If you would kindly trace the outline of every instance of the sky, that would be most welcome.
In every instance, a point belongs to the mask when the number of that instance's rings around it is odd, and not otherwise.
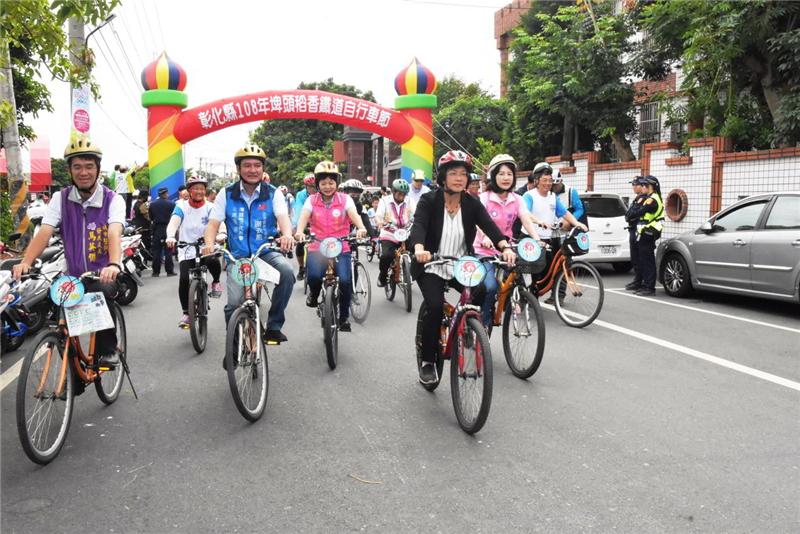
[[[493,35],[494,13],[509,2],[505,0],[215,0],[126,0],[114,11],[116,18],[92,36],[89,43],[97,59],[93,74],[101,89],[100,103],[91,102],[91,138],[104,149],[103,168],[108,171],[116,163],[142,163],[147,160],[146,110],[139,105],[142,88],[139,80],[142,69],[164,51],[187,72],[186,90],[190,108],[220,98],[260,91],[295,89],[300,82],[320,81],[328,78],[373,92],[379,104],[394,107],[394,78],[415,56],[440,80],[449,75],[477,83],[494,95],[499,94],[500,60]],[[197,168],[202,156],[204,168],[221,175],[226,162],[230,170],[233,153],[247,141],[248,133],[260,124],[253,122],[211,134],[185,145],[184,166]],[[66,83],[44,79],[52,93],[53,113],[44,113],[30,121],[38,135],[49,138],[52,157],[61,157],[69,137],[70,119],[70,90]]]

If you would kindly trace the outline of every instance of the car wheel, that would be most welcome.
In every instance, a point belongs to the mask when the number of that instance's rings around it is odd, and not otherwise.
[[[612,265],[615,272],[619,274],[624,274],[630,271],[632,267],[632,262],[616,262],[612,264]]]
[[[690,275],[687,263],[681,255],[674,253],[667,256],[662,265],[662,283],[667,294],[676,297],[684,297],[688,295],[692,288],[691,287]]]

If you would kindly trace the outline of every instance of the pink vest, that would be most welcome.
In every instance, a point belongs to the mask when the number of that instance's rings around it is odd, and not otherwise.
[[[329,206],[326,206],[320,193],[316,193],[311,197],[312,209],[310,224],[310,230],[316,237],[320,241],[325,238],[329,237],[344,238],[350,233],[350,219],[346,212],[346,204],[347,194],[337,192],[334,195]],[[318,251],[320,247],[319,241],[314,241],[308,247],[310,251]],[[343,243],[343,254],[350,251],[348,243]]]
[[[518,216],[520,204],[522,200],[521,196],[513,192],[509,193],[505,204],[502,203],[496,193],[490,192],[484,192],[478,196],[492,219],[506,238],[509,239],[513,235],[512,227]],[[481,255],[495,255],[499,252],[494,249],[487,249],[482,246],[484,235],[479,229],[473,244],[476,254]]]

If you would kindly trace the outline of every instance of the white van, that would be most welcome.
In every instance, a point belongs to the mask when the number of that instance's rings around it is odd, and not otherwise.
[[[625,217],[627,207],[621,196],[613,193],[596,193],[589,192],[580,194],[588,220],[590,243],[590,251],[579,259],[593,263],[611,263],[615,271],[619,273],[628,272],[632,266],[630,259],[629,234]]]

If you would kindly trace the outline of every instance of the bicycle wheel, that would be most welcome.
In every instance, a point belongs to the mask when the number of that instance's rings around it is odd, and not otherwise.
[[[102,372],[99,374],[94,383],[97,394],[102,402],[109,405],[116,401],[120,393],[122,387],[124,375],[124,370],[122,362],[127,356],[127,342],[125,321],[121,308],[117,303],[113,303],[112,308],[115,318],[115,326],[117,341],[117,351],[119,352],[120,362],[114,369]]]
[[[506,302],[502,330],[502,337],[504,353],[506,361],[513,374],[519,378],[526,379],[533,375],[537,370],[542,360],[545,343],[545,325],[538,300],[528,291],[515,286]]]
[[[451,368],[450,375],[452,399],[456,416],[459,424],[466,433],[472,434],[480,430],[484,425],[488,416],[491,404],[493,380],[491,351],[487,334],[479,318],[472,316],[462,316],[461,321],[466,321],[461,326],[463,333],[456,338],[456,353],[451,356]]]
[[[336,369],[338,358],[338,340],[337,303],[334,297],[334,288],[332,287],[325,292],[325,297],[323,302],[322,319],[324,341],[328,366],[332,370]]]
[[[197,353],[202,353],[205,349],[207,341],[207,313],[208,307],[207,300],[208,296],[206,283],[202,280],[195,279],[191,281],[189,292],[189,305],[188,309],[190,337],[194,348]]]
[[[423,299],[419,309],[415,337],[415,349],[418,372],[422,364],[422,326],[427,319],[427,307]],[[430,384],[420,384],[428,391],[432,392],[440,385],[443,369],[444,361],[440,353],[435,354],[437,375],[439,379],[436,383]]]
[[[386,299],[390,302],[394,300],[396,292],[397,286],[395,279],[394,272],[394,268],[390,268],[388,275],[388,279],[385,284],[384,288]]]
[[[371,285],[369,275],[364,265],[356,261],[353,271],[353,290],[350,310],[354,321],[361,324],[365,321],[369,312],[371,304]]]
[[[373,241],[370,246],[367,253],[368,261],[370,263],[372,262],[376,254],[376,248],[375,241]]]
[[[412,308],[412,285],[410,271],[410,258],[406,255],[401,256],[401,281],[405,303],[405,308],[408,313],[410,313]]]
[[[596,269],[590,264],[580,261],[574,261],[569,269],[574,283],[569,283],[564,278],[563,270],[559,271],[554,283],[555,301],[555,308],[562,321],[569,326],[577,328],[585,327],[595,320],[601,310],[604,299],[604,288],[602,279]]]
[[[59,372],[62,365],[62,356],[65,341],[55,331],[45,331],[36,336],[32,351],[25,356],[18,381],[16,404],[16,417],[18,433],[24,451],[33,462],[44,465],[53,460],[59,453],[66,439],[74,406],[73,377],[71,367],[66,369],[64,385],[60,394],[56,395],[59,384]]]
[[[257,421],[262,415],[266,405],[269,382],[268,374],[267,351],[265,344],[259,338],[256,326],[256,321],[245,307],[239,307],[233,313],[228,325],[226,340],[226,363],[228,380],[235,405],[241,414],[248,420],[252,422]]]

